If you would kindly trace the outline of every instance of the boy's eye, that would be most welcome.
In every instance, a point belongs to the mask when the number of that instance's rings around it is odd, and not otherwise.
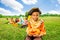
[[[37,14],[36,16],[38,16]]]
[[[34,16],[36,15],[31,15]]]

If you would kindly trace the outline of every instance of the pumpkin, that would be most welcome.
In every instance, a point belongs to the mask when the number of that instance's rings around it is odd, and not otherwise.
[[[38,29],[30,29],[28,33],[30,35],[39,35],[40,34],[40,30]]]

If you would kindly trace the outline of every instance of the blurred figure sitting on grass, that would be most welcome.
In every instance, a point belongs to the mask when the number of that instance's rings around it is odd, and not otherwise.
[[[18,25],[15,21],[14,18],[10,18],[10,19],[9,23],[13,25],[14,27],[18,27]]]
[[[9,22],[10,24],[14,24],[15,23],[13,18],[8,19],[11,20]]]
[[[21,18],[20,16],[19,20],[21,20],[17,23],[20,24],[22,25],[24,21],[22,16]]]
[[[19,18],[16,18],[15,21],[15,23],[18,23],[20,21]]]
[[[25,18],[23,23],[22,24],[21,28],[23,28],[27,27],[28,22],[27,18]]]

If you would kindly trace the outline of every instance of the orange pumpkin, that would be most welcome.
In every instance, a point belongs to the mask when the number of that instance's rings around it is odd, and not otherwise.
[[[28,33],[30,35],[39,35],[40,34],[40,30],[38,29],[30,29]]]

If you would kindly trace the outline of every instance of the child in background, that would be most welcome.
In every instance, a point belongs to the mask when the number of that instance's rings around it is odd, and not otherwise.
[[[19,22],[19,18],[16,18],[15,21],[15,23],[18,23]]]
[[[19,24],[19,27],[22,27],[22,25],[24,22],[24,20],[22,16],[19,18],[18,26]]]
[[[17,22],[16,24],[14,18],[11,18],[10,21],[10,25],[11,23],[14,27],[18,27],[18,26]]]
[[[23,23],[21,27],[22,28],[28,27],[27,26],[28,22],[27,18],[25,18]]]
[[[10,24],[14,24],[15,23],[13,18],[10,18],[9,21]]]
[[[23,17],[20,17],[19,21],[20,19],[19,24],[23,24],[24,20]]]
[[[46,34],[46,32],[44,26],[44,22],[41,18],[40,20],[39,17],[41,14],[41,10],[40,12],[39,8],[32,8],[29,12],[29,13],[31,16],[30,21],[29,19],[28,26],[26,32],[27,32],[27,36],[25,40],[42,40],[42,38],[41,37]]]

